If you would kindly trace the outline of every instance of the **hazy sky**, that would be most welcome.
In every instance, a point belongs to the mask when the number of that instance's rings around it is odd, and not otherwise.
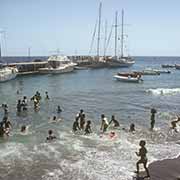
[[[1,39],[3,55],[27,55],[28,47],[31,47],[31,55],[50,55],[58,48],[60,49],[61,53],[70,55],[71,54],[88,54],[95,24],[97,19],[98,13],[99,0],[0,0],[0,29],[6,31],[5,35],[3,34]],[[108,32],[109,32],[114,21],[115,11],[119,11],[119,25],[121,21],[120,15],[122,7],[124,8],[125,14],[125,32],[128,36],[126,43],[128,52],[132,55],[162,55],[166,56],[171,55],[177,56],[180,55],[180,0],[102,0],[102,15],[101,54],[103,54],[104,28],[105,20],[108,20]],[[114,43],[112,39],[108,52],[113,54]],[[96,43],[95,41],[93,51],[95,54]],[[114,35],[112,37],[113,40]]]

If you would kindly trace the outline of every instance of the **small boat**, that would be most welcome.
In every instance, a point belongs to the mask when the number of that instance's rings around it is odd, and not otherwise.
[[[161,65],[162,68],[175,68],[175,65],[165,64]]]
[[[117,79],[116,80],[124,82],[129,82],[138,83],[144,81],[141,79],[141,75],[138,75],[134,73],[119,73],[113,77]]]
[[[38,69],[39,73],[44,74],[58,74],[72,72],[77,64],[72,62],[67,56],[65,56],[53,55],[48,58],[48,61],[47,66],[49,67],[41,68]]]
[[[142,71],[142,75],[160,75],[160,72],[157,71],[153,69],[149,68],[146,69]]]
[[[175,64],[175,68],[178,69],[180,69],[180,64]]]
[[[170,70],[166,70],[162,69],[164,70],[159,69],[155,69],[153,70],[161,74],[164,73],[168,73],[168,74],[172,72]]]
[[[9,67],[5,66],[7,67],[1,67],[0,70],[0,82],[3,82],[11,80],[15,78],[16,78],[18,71],[19,70],[15,67]]]

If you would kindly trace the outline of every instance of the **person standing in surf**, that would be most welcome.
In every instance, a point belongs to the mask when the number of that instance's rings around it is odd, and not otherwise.
[[[107,119],[103,113],[101,116],[101,126],[100,130],[104,131],[103,132],[103,133],[106,132],[107,129],[109,124]]]
[[[137,169],[136,173],[139,174],[139,164],[143,164],[145,170],[147,175],[146,177],[150,177],[149,171],[147,167],[147,162],[148,160],[146,156],[147,152],[147,149],[145,148],[146,142],[143,140],[141,140],[139,144],[141,148],[138,150],[140,151],[135,153],[137,154],[135,155],[140,156],[140,160],[136,163],[136,167]]]
[[[156,109],[152,108],[151,111],[151,126],[150,130],[153,131],[155,123],[155,114],[157,113]]]

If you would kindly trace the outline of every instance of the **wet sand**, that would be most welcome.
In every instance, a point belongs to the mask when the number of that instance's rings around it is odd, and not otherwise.
[[[168,159],[160,161],[158,161],[154,162],[149,165],[149,169],[151,177],[151,180],[180,180],[180,155],[178,158],[174,159]]]

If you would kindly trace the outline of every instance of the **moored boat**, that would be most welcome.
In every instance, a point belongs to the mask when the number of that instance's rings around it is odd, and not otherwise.
[[[175,68],[178,69],[180,69],[180,64],[175,64]]]
[[[161,65],[162,68],[175,68],[175,65],[165,64]]]
[[[128,75],[130,76],[122,75],[118,75],[118,74],[114,76],[115,79],[119,81],[125,82],[138,83],[143,81],[141,78],[141,76],[138,76],[134,77],[136,76],[132,76]]]
[[[48,59],[47,67],[43,68],[39,68],[39,73],[44,74],[58,74],[72,72],[77,64],[72,62],[67,56],[66,56],[52,55],[54,56],[50,56]]]
[[[4,67],[0,68],[0,82],[3,82],[11,80],[15,78],[16,78],[18,71],[19,70],[15,67]]]
[[[153,69],[149,68],[146,69],[142,71],[142,75],[160,75],[160,72],[157,71]]]

